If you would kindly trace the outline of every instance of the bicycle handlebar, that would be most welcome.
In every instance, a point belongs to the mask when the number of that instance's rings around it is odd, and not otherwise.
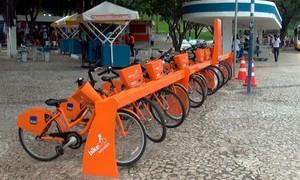
[[[119,77],[119,75],[114,69],[118,69],[116,68],[113,69],[111,66],[108,67],[104,69],[105,70],[101,72],[97,74],[99,75],[97,76],[102,76],[103,74],[107,74],[112,73],[117,76]]]
[[[171,53],[173,49],[174,48],[170,48],[170,49],[162,54],[159,58],[159,59],[163,59],[166,55]]]
[[[90,82],[92,86],[93,87],[94,87],[96,82],[93,77],[92,72],[96,71],[95,70],[95,68],[91,68],[88,70],[88,74],[90,81]]]

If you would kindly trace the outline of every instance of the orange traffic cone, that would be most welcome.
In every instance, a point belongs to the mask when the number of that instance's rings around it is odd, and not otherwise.
[[[241,60],[240,66],[237,78],[239,80],[244,80],[248,78],[246,78],[247,76],[246,67],[246,63],[244,55],[243,57],[242,55]]]
[[[252,68],[251,81],[251,85],[252,87],[256,87],[257,86],[255,74],[254,62],[252,60]],[[247,76],[243,85],[244,86],[248,86],[248,78]]]

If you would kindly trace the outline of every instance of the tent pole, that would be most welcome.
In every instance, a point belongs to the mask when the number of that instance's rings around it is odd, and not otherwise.
[[[59,27],[58,28],[61,32],[61,33],[65,39],[69,38],[67,34]]]
[[[121,33],[123,32],[130,22],[129,20],[128,23],[127,21],[123,28],[121,28],[121,25],[116,28],[117,29],[121,29],[119,33],[115,36],[111,42],[111,61],[112,67],[114,62],[113,55],[113,48],[112,44]]]
[[[129,25],[130,21],[129,22],[125,22],[127,23],[121,28],[121,26],[118,27],[121,29],[119,33],[114,37],[112,41],[115,41],[118,36],[123,32],[128,25]]]
[[[97,39],[99,39],[101,43],[105,43],[104,42],[101,38],[100,39],[90,26],[89,23],[85,24],[85,26],[95,35]]]
[[[110,49],[111,47],[111,65],[113,68],[114,64],[113,66],[114,62],[113,49],[113,42],[110,42],[110,47],[111,45]]]
[[[95,36],[99,39],[101,38],[99,38],[100,35],[103,36],[103,38],[107,40],[106,36],[93,24],[91,22],[90,24],[99,34],[99,36],[97,35]],[[100,41],[103,43],[103,40]],[[95,32],[94,34],[96,34]],[[94,31],[93,30],[93,32],[94,32]]]
[[[65,39],[65,35],[61,32],[60,31],[57,27],[56,30],[57,34],[58,34],[64,39]]]

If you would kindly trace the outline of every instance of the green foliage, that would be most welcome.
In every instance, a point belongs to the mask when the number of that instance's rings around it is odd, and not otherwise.
[[[288,29],[289,26],[291,22],[296,21],[299,19],[300,15],[300,10],[299,12],[300,5],[300,1],[298,0],[273,0],[271,1],[275,2],[280,13],[282,18],[282,28],[280,34],[280,35],[282,39],[287,35]]]

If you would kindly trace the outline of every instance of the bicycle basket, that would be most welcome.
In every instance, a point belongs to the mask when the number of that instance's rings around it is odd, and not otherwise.
[[[156,60],[146,63],[145,66],[148,74],[151,80],[155,80],[159,79],[164,75],[163,70],[164,72],[164,64],[162,60],[158,59],[159,60]]]
[[[204,49],[201,49],[199,48],[195,51],[196,61],[201,63],[202,62],[204,61]]]
[[[211,50],[209,48],[205,48],[204,51],[204,58],[205,56],[204,60],[210,60],[211,58]]]
[[[176,66],[180,69],[184,69],[185,68],[189,65],[189,61],[188,54],[186,53],[181,53],[183,54],[176,55],[174,58]]]
[[[132,88],[140,86],[143,82],[143,75],[141,67],[139,64],[137,64],[123,69],[119,71],[120,78],[124,84],[125,87],[128,88]]]
[[[91,85],[91,84],[87,82],[84,84],[79,88],[77,90],[72,96],[75,100],[81,103],[93,103],[97,101],[102,99],[101,97],[94,89]]]

